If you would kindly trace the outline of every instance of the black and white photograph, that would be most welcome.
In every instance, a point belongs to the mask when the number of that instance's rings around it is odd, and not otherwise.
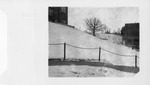
[[[139,8],[137,7],[67,7],[63,6],[53,7],[49,6],[48,9],[48,66],[48,76],[51,77],[134,77],[140,70],[139,62],[140,56],[139,57],[140,49],[140,35]]]
[[[0,0],[0,85],[150,85],[150,59],[149,55],[150,45],[150,38],[149,40],[150,32],[150,0]]]

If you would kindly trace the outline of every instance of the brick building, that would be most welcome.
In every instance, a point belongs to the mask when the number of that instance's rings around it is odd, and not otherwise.
[[[123,44],[127,46],[129,46],[133,48],[138,48],[139,50],[139,23],[129,23],[125,24],[126,25],[122,28],[121,32],[122,37],[123,35]]]
[[[55,22],[64,24],[68,25],[68,7],[49,7],[48,10],[49,14],[48,12],[48,20],[52,22]]]

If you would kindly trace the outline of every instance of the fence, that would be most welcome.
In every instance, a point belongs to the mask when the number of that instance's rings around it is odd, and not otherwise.
[[[102,60],[101,59],[101,50],[103,50],[109,53],[120,56],[133,57],[135,57],[135,67],[137,67],[137,58],[140,58],[136,55],[125,55],[119,54],[112,52],[100,47],[92,48],[86,48],[73,45],[69,44],[65,42],[64,43],[60,43],[48,44],[51,45],[64,45],[64,58],[62,59],[66,60],[66,48],[67,50],[66,45],[67,45],[75,48],[88,50],[97,49],[99,50],[98,61]]]

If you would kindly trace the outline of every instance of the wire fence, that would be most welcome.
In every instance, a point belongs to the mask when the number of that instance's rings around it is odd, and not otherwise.
[[[102,50],[115,55],[127,57],[135,57],[135,67],[137,67],[137,58],[140,58],[136,55],[127,55],[115,53],[105,49],[101,47],[89,48],[82,47],[69,44],[70,43],[53,43],[51,44],[47,44],[50,45],[64,45],[64,61],[66,58],[66,45],[72,47],[80,49],[91,50],[97,50],[98,48],[99,52],[99,56],[98,60],[100,61],[101,54],[101,50]]]
[[[51,45],[64,45],[64,43],[54,43],[52,44],[48,44]]]
[[[125,55],[112,52],[102,48],[101,49],[109,53],[120,56],[133,57],[136,55]]]
[[[66,45],[76,48],[83,49],[91,50],[92,49],[100,49],[98,47],[96,48],[86,48],[73,45],[66,43]]]

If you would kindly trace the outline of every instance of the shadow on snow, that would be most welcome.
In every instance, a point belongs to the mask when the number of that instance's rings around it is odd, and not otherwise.
[[[101,62],[90,61],[82,60],[77,60],[79,61],[75,60],[77,61],[73,60],[64,60],[66,61],[59,59],[60,60],[55,59],[57,60],[53,59],[49,59],[49,63],[48,61],[49,66],[58,66],[69,65],[67,66],[72,65],[78,65],[76,66],[80,65],[84,65],[98,67],[105,67],[115,69],[121,71],[133,73],[138,73],[139,71],[139,67],[128,66],[114,65],[109,63],[109,64]]]

